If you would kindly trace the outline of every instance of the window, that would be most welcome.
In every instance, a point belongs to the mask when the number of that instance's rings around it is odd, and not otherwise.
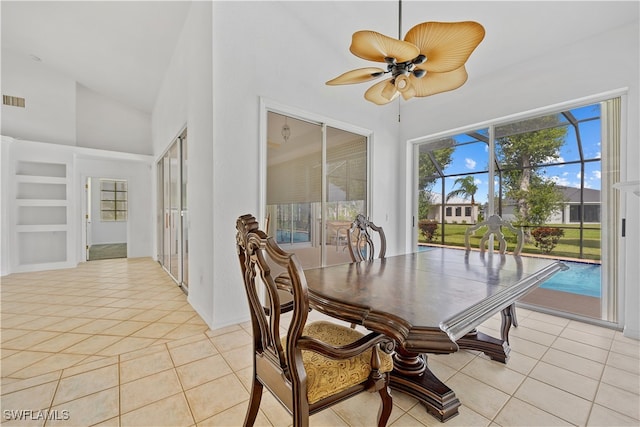
[[[446,216],[452,216],[452,208],[450,207],[446,207]]]
[[[100,215],[102,221],[127,221],[127,211],[128,207],[127,196],[127,181],[121,180],[100,179],[100,186],[101,193],[100,198]]]
[[[465,207],[465,215],[466,217],[470,217],[472,214],[472,208],[470,207]]]
[[[543,253],[532,233],[536,228],[549,227],[560,230],[563,234],[558,244],[545,254],[569,261],[577,259],[597,268],[591,289],[580,289],[582,297],[591,297],[577,304],[570,291],[552,288],[554,297],[542,296],[543,290],[536,289],[519,302],[543,307],[559,314],[563,313],[610,322],[617,322],[619,298],[616,275],[618,266],[617,238],[620,234],[619,195],[610,189],[619,179],[619,151],[621,127],[621,98],[563,109],[550,109],[545,113],[503,122],[497,121],[484,128],[469,127],[460,132],[423,140],[416,144],[414,155],[417,189],[413,204],[419,220],[430,219],[440,223],[438,240],[427,240],[417,231],[415,240],[422,245],[436,244],[462,246],[466,224],[443,222],[440,213],[445,213],[444,203],[465,206],[465,221],[473,223],[494,213],[522,228],[525,234],[524,255]]]
[[[462,208],[460,207],[456,207],[455,210],[455,215],[458,217],[462,216]]]
[[[600,205],[584,205],[584,218],[581,214],[582,210],[580,205],[571,205],[570,208],[570,223],[579,223],[582,218],[584,222],[596,223],[600,222]]]

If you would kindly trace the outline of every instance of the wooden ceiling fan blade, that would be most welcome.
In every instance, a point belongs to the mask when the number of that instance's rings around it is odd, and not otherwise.
[[[377,83],[372,86],[366,91],[364,95],[365,99],[374,103],[378,105],[384,105],[394,100],[399,94],[395,86],[391,81],[393,79],[388,79]]]
[[[386,71],[382,69],[374,67],[368,67],[366,68],[355,69],[344,73],[337,77],[326,82],[327,85],[339,85],[360,83],[372,80],[380,77]]]
[[[406,90],[400,92],[402,96],[405,101],[410,99],[416,96],[417,92],[412,83]]]
[[[418,56],[420,52],[419,48],[415,45],[406,41],[395,39],[373,31],[364,30],[353,33],[350,50],[353,54],[363,59],[378,62],[386,62],[384,58],[393,58],[398,62],[403,62],[411,60]]]
[[[442,73],[428,72],[423,78],[417,78],[411,75],[409,79],[412,86],[415,90],[415,97],[424,97],[456,89],[462,86],[467,81],[468,75],[464,66],[461,67],[453,71]]]
[[[427,22],[419,24],[410,29],[404,40],[417,46],[422,54],[427,57],[426,62],[416,67],[432,72],[442,73],[455,70],[464,65],[471,54],[483,39],[485,34],[483,26],[476,22],[470,21],[462,22]]]

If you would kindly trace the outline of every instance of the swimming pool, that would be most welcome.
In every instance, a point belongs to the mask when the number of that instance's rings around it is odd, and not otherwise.
[[[565,261],[563,261],[569,268],[568,270],[559,272],[540,285],[541,288],[601,298],[601,268],[600,264],[595,264]]]
[[[297,230],[293,232],[293,237],[290,230],[278,229],[276,235],[276,242],[280,244],[296,243],[309,242],[310,240],[308,231],[303,231]]]

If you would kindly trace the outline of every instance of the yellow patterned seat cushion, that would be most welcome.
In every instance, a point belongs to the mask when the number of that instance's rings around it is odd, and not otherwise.
[[[372,348],[350,359],[340,360],[334,360],[311,351],[302,351],[303,361],[307,376],[307,395],[309,403],[313,403],[344,390],[354,385],[361,383],[367,379],[371,371],[370,361]],[[362,333],[348,327],[324,321],[317,321],[305,326],[303,334],[317,339],[333,346],[342,346],[353,342],[364,336]],[[393,368],[393,361],[390,355],[380,351],[381,372],[390,372]],[[286,336],[283,340],[283,345],[286,345]]]

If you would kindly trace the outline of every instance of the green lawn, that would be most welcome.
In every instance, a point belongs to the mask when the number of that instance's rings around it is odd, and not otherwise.
[[[580,232],[578,224],[548,224],[549,227],[561,227],[564,231],[564,235],[560,240],[557,246],[553,249],[549,255],[557,257],[580,258]],[[601,232],[599,224],[588,224],[583,231],[583,259],[600,260],[601,254],[600,242]],[[471,224],[445,224],[445,245],[454,246],[464,246],[464,236],[466,230]],[[504,232],[508,245],[507,250],[511,250],[515,246],[516,240],[515,235],[505,228]],[[542,254],[542,251],[535,246],[534,242],[524,244],[523,253]],[[470,242],[472,247],[478,247],[482,231],[483,230],[479,230],[471,237]],[[440,228],[438,228],[438,234],[432,243],[441,244]],[[419,239],[419,243],[427,243],[421,232]]]

